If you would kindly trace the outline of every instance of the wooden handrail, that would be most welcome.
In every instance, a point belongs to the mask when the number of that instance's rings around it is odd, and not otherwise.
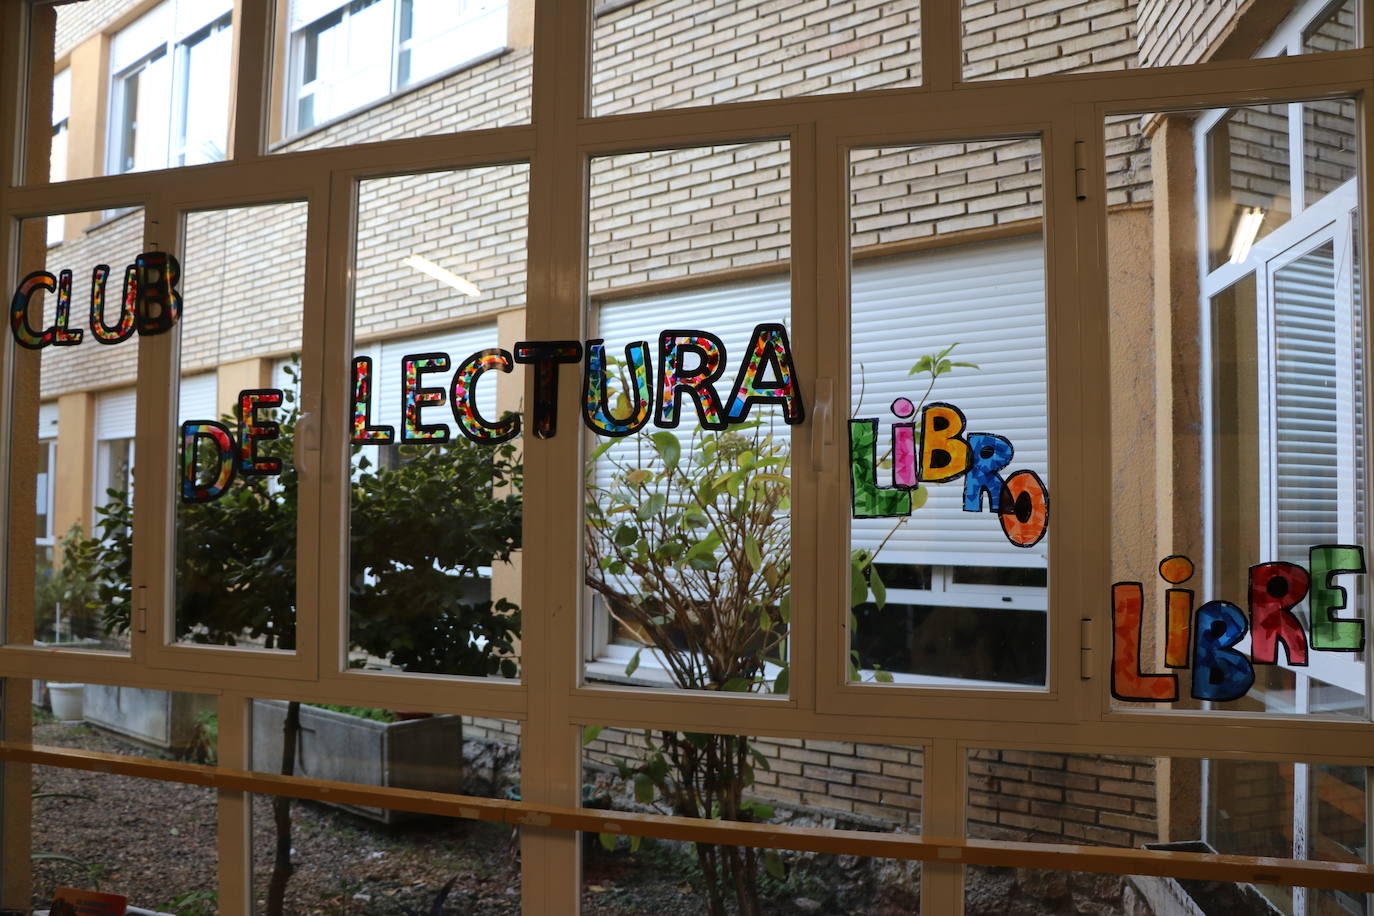
[[[924,836],[925,835],[795,827],[579,808],[330,781],[15,742],[0,742],[0,760],[175,782],[226,790],[399,810],[532,827],[833,854],[939,862],[949,864],[1054,869],[1069,871],[1298,886],[1374,894],[1374,866],[1247,856]]]

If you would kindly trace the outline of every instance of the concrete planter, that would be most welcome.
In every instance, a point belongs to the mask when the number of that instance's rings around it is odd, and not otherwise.
[[[386,723],[302,704],[300,737],[294,775],[369,785],[457,793],[463,788],[462,721],[459,716],[439,716]],[[252,733],[252,768],[264,772],[279,773],[287,702],[256,699],[253,706]],[[386,809],[329,803],[334,806],[388,825],[420,816]]]
[[[100,685],[86,685],[85,693],[86,721],[157,749],[178,752],[190,746],[194,738],[197,717],[203,710],[215,710],[215,699],[210,696],[137,688]]]
[[[84,710],[83,697],[85,685],[78,683],[48,682],[47,686],[53,714],[61,721],[79,721],[83,719]]]

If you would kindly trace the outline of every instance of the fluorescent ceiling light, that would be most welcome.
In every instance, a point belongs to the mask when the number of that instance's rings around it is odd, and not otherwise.
[[[1249,256],[1252,246],[1258,235],[1265,216],[1265,211],[1259,207],[1251,207],[1242,210],[1231,242],[1229,261],[1233,264],[1243,264]]]
[[[466,296],[475,297],[481,294],[480,289],[469,281],[443,268],[423,257],[416,254],[412,254],[402,260],[402,264],[409,266],[457,290]]]

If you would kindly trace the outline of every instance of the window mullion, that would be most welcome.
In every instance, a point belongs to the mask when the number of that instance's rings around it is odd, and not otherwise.
[[[234,89],[230,145],[233,159],[241,162],[262,156],[266,135],[266,114],[270,107],[266,102],[269,65],[272,47],[273,3],[269,0],[242,0],[237,5],[237,17],[232,24],[233,33]]]

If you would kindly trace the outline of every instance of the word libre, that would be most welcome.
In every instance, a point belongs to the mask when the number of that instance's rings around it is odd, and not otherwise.
[[[1337,613],[1348,608],[1347,590],[1336,583],[1336,576],[1362,574],[1366,571],[1362,547],[1349,545],[1323,545],[1310,548],[1308,568],[1289,562],[1266,562],[1250,567],[1248,574],[1248,613],[1230,601],[1211,600],[1194,609],[1194,590],[1179,587],[1193,576],[1194,564],[1185,556],[1170,556],[1160,562],[1159,573],[1166,583],[1164,666],[1170,669],[1192,669],[1191,697],[1201,700],[1226,701],[1243,698],[1255,681],[1255,665],[1277,665],[1280,644],[1290,666],[1307,667],[1310,651],[1359,652],[1365,647],[1365,623]],[[1179,699],[1178,676],[1172,672],[1146,673],[1140,656],[1143,645],[1143,583],[1119,582],[1112,586],[1113,645],[1111,694],[1120,701],[1175,702]],[[1293,611],[1305,598],[1309,603],[1310,632]],[[1236,647],[1249,635],[1250,658]]]
[[[962,507],[965,512],[981,512],[984,505],[999,518],[1005,537],[1016,547],[1029,548],[1043,540],[1049,525],[1049,492],[1043,481],[1033,470],[1018,470],[1003,476],[1016,451],[1008,438],[992,433],[966,432],[968,419],[956,405],[935,402],[921,408],[919,423],[915,419],[917,409],[910,399],[899,397],[892,402],[891,411],[900,422],[891,425],[890,451],[892,472],[892,486],[880,487],[877,481],[878,417],[849,420],[849,450],[851,485],[851,513],[854,518],[905,517],[925,503],[929,493],[922,483],[945,483],[964,479]]]

